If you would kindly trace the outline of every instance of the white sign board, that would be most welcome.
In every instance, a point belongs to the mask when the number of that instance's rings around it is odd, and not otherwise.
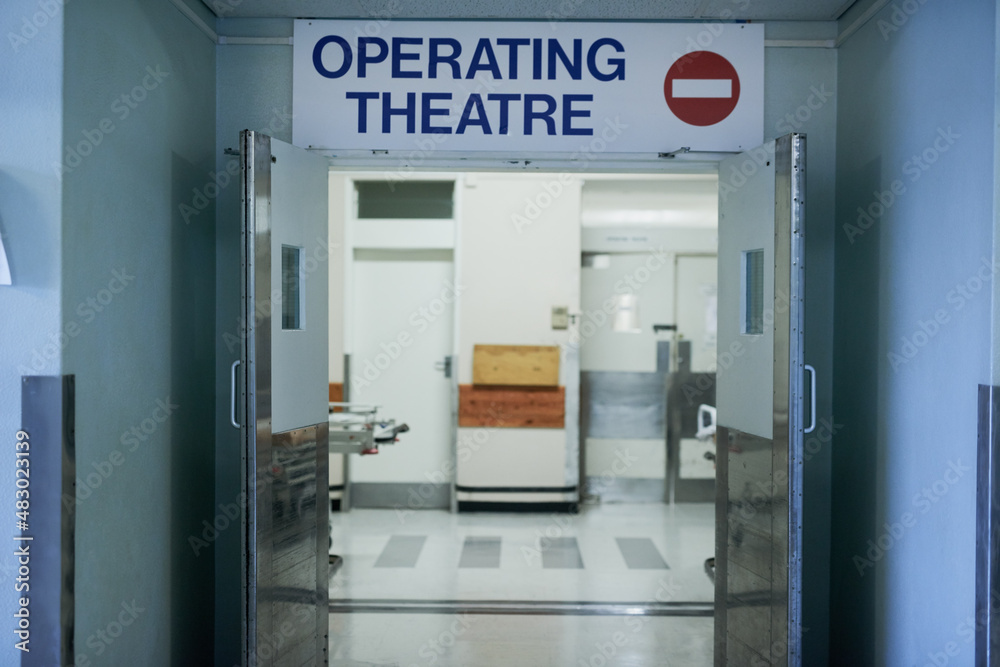
[[[764,33],[760,24],[296,20],[294,33],[293,142],[300,147],[339,150],[538,152],[575,153],[578,157],[596,153],[657,153],[685,147],[703,151],[743,151],[763,142]]]

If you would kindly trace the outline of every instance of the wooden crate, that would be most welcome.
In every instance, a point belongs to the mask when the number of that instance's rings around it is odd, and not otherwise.
[[[565,387],[515,387],[459,385],[459,427],[519,428],[563,428],[565,424]]]
[[[475,345],[473,353],[473,385],[536,386],[555,387],[559,386],[559,370],[560,348],[555,346],[495,345]]]

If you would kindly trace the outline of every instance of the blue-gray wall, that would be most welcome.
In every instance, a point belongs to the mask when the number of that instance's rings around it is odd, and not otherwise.
[[[249,45],[219,45],[217,49],[217,132],[216,169],[221,172],[238,164],[239,158],[224,154],[225,149],[239,149],[239,132],[248,128],[291,143],[292,51],[291,46]],[[218,410],[215,421],[216,449],[217,503],[233,502],[240,494],[242,473],[239,433],[229,422],[227,413],[230,388],[229,367],[240,356],[240,184],[238,178],[217,197],[216,217],[217,274],[216,353],[216,396],[225,401],[225,409]],[[240,535],[233,530],[222,534],[214,546],[216,562],[216,664],[238,664],[240,659],[240,597],[241,575],[238,565],[241,558]],[[218,20],[218,33],[229,36],[291,36],[292,21]]]
[[[143,665],[200,664],[213,643],[214,557],[190,538],[204,538],[203,520],[211,521],[222,511],[214,508],[215,211],[194,217],[185,205],[197,211],[215,165],[215,45],[172,5],[161,0],[90,0],[66,4],[63,136],[80,157],[67,162],[62,191],[62,323],[79,326],[79,334],[64,348],[62,372],[76,374],[77,509],[75,651],[95,664]],[[124,611],[133,621],[109,644],[98,635]]]
[[[975,488],[977,384],[989,382],[992,272],[990,266],[993,246],[996,5],[990,0],[895,3],[888,5],[839,48],[837,152],[834,415],[844,426],[834,440],[833,495],[832,610],[835,620],[832,654],[835,664],[972,664],[971,624],[975,587]],[[841,20],[846,28],[870,3],[862,3]],[[873,217],[860,219],[859,206]]]
[[[62,158],[63,15],[59,8],[32,21],[40,10],[36,0],[7,0],[0,16],[0,99],[0,233],[10,265],[14,285],[0,288],[0,439],[12,438],[21,425],[21,375],[59,375],[62,357],[59,336],[61,329],[61,183],[52,166]],[[10,620],[17,604],[12,588],[17,566],[12,548],[0,551],[0,588],[11,593],[0,600],[0,614]],[[12,463],[0,468],[0,497],[14,499],[14,467]],[[11,643],[3,648],[0,665],[15,652]],[[14,622],[7,620],[2,627],[9,638]]]
[[[794,131],[806,134],[806,295],[805,362],[814,366],[817,372],[817,420],[820,428],[805,439],[803,558],[803,665],[824,665],[829,646],[828,632],[830,522],[830,468],[832,440],[829,436],[840,418],[832,411],[833,333],[829,325],[833,315],[833,247],[835,231],[834,206],[836,128],[837,52],[829,48],[767,48],[765,55],[765,139],[774,138]],[[823,40],[834,37],[832,33],[816,35]],[[786,647],[776,647],[776,654],[783,654]]]

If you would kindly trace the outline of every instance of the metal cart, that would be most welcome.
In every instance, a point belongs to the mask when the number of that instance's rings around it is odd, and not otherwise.
[[[405,423],[397,425],[394,420],[379,420],[378,415],[379,406],[341,402],[329,402],[329,431],[328,444],[330,453],[370,455],[378,454],[380,445],[393,444],[398,441],[397,435],[408,431],[409,427]],[[339,555],[330,554],[329,558],[331,575],[341,566],[342,560]],[[332,549],[332,510],[330,516],[331,531],[330,545]]]
[[[329,453],[372,455],[377,453],[380,445],[396,443],[398,434],[409,431],[407,423],[397,425],[394,420],[378,420],[378,406],[373,405],[337,402],[329,402]]]

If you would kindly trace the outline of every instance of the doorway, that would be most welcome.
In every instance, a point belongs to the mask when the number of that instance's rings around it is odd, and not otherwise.
[[[452,250],[354,249],[353,253],[351,374],[349,395],[352,402],[378,406],[381,414],[411,427],[400,445],[386,448],[384,456],[360,456],[350,470],[351,499],[353,507],[380,507],[409,506],[413,500],[405,495],[412,485],[425,485],[434,472],[444,469],[452,458],[451,384],[440,367],[452,353],[453,313],[455,297]],[[441,487],[432,498],[421,494],[422,508],[448,508],[448,489]]]
[[[331,659],[382,664],[563,664],[569,660],[597,665],[612,656],[711,664],[713,586],[703,567],[714,550],[714,506],[711,502],[666,504],[667,469],[665,415],[667,356],[658,375],[657,343],[673,343],[676,330],[654,331],[653,325],[676,322],[676,260],[682,253],[715,252],[715,175],[662,178],[589,175],[560,180],[560,174],[454,173],[454,247],[447,249],[364,248],[359,227],[383,222],[355,218],[362,193],[353,185],[371,177],[357,172],[348,174],[343,207],[334,207],[350,227],[345,235],[345,287],[348,297],[349,400],[377,403],[412,427],[376,456],[349,455],[351,510],[332,516],[333,551],[345,559],[331,581]],[[453,470],[439,454],[437,467],[427,468],[423,460],[434,446],[419,438],[413,395],[446,384],[434,364],[443,360],[430,351],[411,366],[395,362],[376,378],[391,385],[384,393],[358,380],[402,330],[414,333],[409,319],[451,280],[459,294],[454,312],[452,350],[458,392],[490,392],[493,416],[480,423],[457,419]],[[636,413],[605,415],[605,430],[616,423],[646,431],[602,451],[600,438],[582,435],[583,392],[574,410],[569,393],[573,375],[581,379],[603,371],[654,377],[651,404],[661,415],[652,426],[639,424]],[[478,346],[558,348],[560,388],[479,385],[473,369]],[[598,323],[592,318],[626,275],[639,287],[639,316],[627,332],[615,332],[615,313]],[[462,507],[491,510],[451,513],[440,493],[444,475]],[[503,403],[511,395],[529,396],[537,412],[522,423],[520,409]],[[644,502],[611,493],[636,488],[655,478],[655,492]],[[559,424],[543,423],[543,402],[557,396],[561,411]],[[691,211],[674,224],[650,224],[649,213]],[[571,498],[580,513],[554,512],[552,504]],[[589,453],[595,479],[578,484]],[[374,477],[393,467],[410,477]],[[659,189],[672,190],[662,200],[652,196]],[[391,643],[374,639],[388,630]],[[615,368],[619,351],[629,360]],[[695,204],[693,188],[703,191]],[[619,632],[628,641],[614,644]],[[380,486],[381,498],[368,491]]]
[[[702,293],[715,291],[714,259],[717,247],[718,178],[713,174],[676,174],[655,176],[589,176],[583,190],[582,230],[582,280],[581,367],[584,489],[590,498],[604,502],[674,502],[673,488],[680,469],[668,438],[670,423],[686,418],[691,424],[701,402],[715,405],[711,394],[699,402],[667,400],[667,390],[679,370],[708,374],[707,382],[714,383],[714,340],[703,332],[713,326],[710,305]],[[714,497],[711,488],[698,499],[710,503]]]
[[[579,293],[581,253],[579,202],[580,180],[561,175],[478,175],[466,186],[502,192],[505,198],[475,215],[454,215],[454,239],[478,239],[479,256],[469,251],[476,242],[454,243],[459,261],[456,282],[475,296],[458,309],[456,354],[441,362],[446,375],[457,365],[459,382],[472,379],[471,401],[460,400],[456,423],[461,430],[465,411],[480,414],[501,407],[500,418],[477,426],[487,437],[470,450],[474,456],[494,437],[487,462],[505,459],[507,466],[495,466],[496,474],[555,472],[552,462],[563,460],[565,486],[480,486],[471,490],[460,488],[461,434],[453,440],[455,458],[425,476],[439,486],[451,486],[453,500],[459,491],[501,495],[493,501],[504,511],[486,518],[409,508],[398,502],[388,509],[356,510],[355,517],[333,521],[334,544],[345,543],[353,572],[342,571],[333,588],[331,627],[348,619],[352,626],[334,634],[329,647],[335,658],[356,662],[372,647],[371,633],[384,634],[387,625],[403,622],[400,634],[413,628],[403,617],[417,612],[433,616],[496,615],[565,616],[562,650],[579,656],[592,636],[579,631],[599,621],[584,621],[581,617],[602,616],[601,626],[610,630],[618,619],[640,616],[655,629],[644,635],[650,651],[662,658],[708,663],[714,640],[715,660],[725,662],[727,655],[774,655],[778,650],[792,662],[797,659],[801,617],[800,573],[802,436],[815,424],[815,408],[805,420],[802,385],[803,183],[804,136],[789,135],[750,153],[730,158],[729,165],[744,160],[759,176],[733,198],[720,187],[720,219],[727,222],[719,243],[724,288],[717,303],[719,339],[734,356],[745,356],[744,364],[727,372],[720,386],[719,440],[727,445],[717,455],[720,464],[716,514],[720,523],[702,522],[703,539],[692,538],[699,514],[675,509],[644,511],[646,521],[636,519],[634,506],[623,513],[614,507],[583,508],[579,515],[544,514],[548,506],[524,497],[581,494],[581,487],[569,485],[580,475],[579,395],[576,391],[578,353],[586,335]],[[277,384],[281,397],[270,394],[272,373],[259,364],[270,359],[272,342],[268,331],[257,332],[256,324],[248,333],[248,355],[244,358],[247,424],[256,423],[257,429],[243,428],[248,444],[248,481],[274,488],[273,474],[293,472],[276,466],[273,452],[259,450],[285,445],[277,433],[271,438],[270,421],[250,419],[282,401],[294,405],[295,384]],[[289,227],[279,219],[272,233],[269,200],[294,201],[295,189],[286,184],[272,190],[270,178],[261,197],[248,197],[247,238],[278,239]],[[602,308],[615,333],[642,333],[637,290],[626,277],[621,281],[631,289],[614,288],[616,295],[602,301]],[[327,312],[325,307],[308,316],[283,310],[298,301],[308,268],[296,263],[282,245],[280,280],[292,286],[290,302],[282,293],[282,329],[307,330],[303,323]],[[440,659],[463,665],[463,650],[503,656],[510,638],[491,629],[487,635],[461,644],[452,636],[454,651],[427,656],[428,665]],[[364,246],[345,244],[350,250],[350,280],[370,284],[375,280],[362,269],[353,272],[355,260],[373,263],[394,261],[383,252],[359,252]],[[690,341],[681,340],[677,323],[652,327],[675,332],[677,375],[690,374]],[[768,603],[750,611],[770,630],[766,638],[748,631],[746,602],[767,595]],[[375,526],[381,545],[374,548],[371,540],[357,549],[350,548],[349,534],[365,526]],[[294,433],[289,442],[312,452],[328,425],[319,424],[305,435]],[[306,465],[295,468],[296,480],[327,479],[326,462]],[[701,301],[705,317],[699,343],[711,341],[711,290],[704,288]],[[610,658],[627,640],[595,645],[588,664]],[[716,605],[695,600],[705,576],[715,581]],[[288,146],[291,165],[322,173],[305,163],[316,157]],[[384,371],[406,346],[397,333],[398,350],[381,342]],[[296,504],[297,530],[318,519],[305,503]],[[716,552],[719,563],[692,577],[701,558],[691,555]],[[348,439],[388,426],[373,417]],[[247,529],[264,540],[276,539],[263,522]],[[421,392],[420,381],[402,377],[395,380],[412,392]],[[525,505],[534,511],[533,523],[515,525]],[[413,591],[420,589],[453,595],[447,598],[425,599]],[[313,555],[302,561],[302,570],[321,574]],[[371,292],[344,290],[372,298],[397,285],[391,283]],[[255,175],[266,170],[246,171],[247,192],[255,192]],[[677,402],[668,398],[669,444]],[[494,344],[482,345],[467,331],[486,332]],[[263,305],[254,295],[244,300],[249,314]],[[637,591],[652,591],[651,578],[656,578],[656,592],[644,601],[635,597]],[[377,442],[388,444],[408,429],[397,428]],[[682,639],[664,644],[659,640],[683,627]],[[767,575],[744,576],[762,563],[769,566]],[[259,569],[250,571],[250,591],[262,580]],[[330,451],[372,454],[372,450],[335,449],[331,434]],[[421,253],[424,260],[440,262],[448,257],[435,253]],[[360,329],[365,336],[390,331],[379,326]],[[477,267],[484,282],[478,286],[469,278],[476,273],[464,267]],[[632,243],[649,241],[640,235],[615,235]],[[285,501],[274,501],[271,512],[286,511]],[[266,248],[259,258],[266,267],[273,252]],[[357,405],[331,405],[331,427],[335,408],[351,410]],[[639,271],[648,266],[635,268],[632,282],[645,282]],[[525,340],[528,326],[543,340]],[[756,382],[763,382],[774,391],[755,391]],[[354,375],[345,371],[347,387],[354,388]],[[771,555],[769,561],[758,558],[761,546]],[[516,331],[521,343],[502,340]],[[713,532],[722,549],[709,548]],[[657,374],[663,357],[657,340]],[[384,649],[399,652],[402,639]],[[357,598],[359,589],[379,597]],[[269,498],[254,493],[254,506]],[[255,602],[248,609],[253,620],[259,607]],[[706,427],[698,410],[697,432]],[[576,211],[576,216],[556,215],[559,211]],[[307,360],[311,355],[305,351],[294,360]],[[765,511],[771,522],[756,521]],[[490,350],[485,360],[479,356],[481,348]],[[261,645],[252,635],[251,650]],[[255,256],[248,245],[247,264]],[[556,447],[537,447],[543,440]],[[677,591],[692,597],[678,600]],[[270,163],[285,164],[271,155]],[[389,613],[377,621],[370,616]],[[518,440],[522,448],[507,446]],[[632,632],[642,633],[641,622]],[[394,519],[395,531],[386,527]]]

